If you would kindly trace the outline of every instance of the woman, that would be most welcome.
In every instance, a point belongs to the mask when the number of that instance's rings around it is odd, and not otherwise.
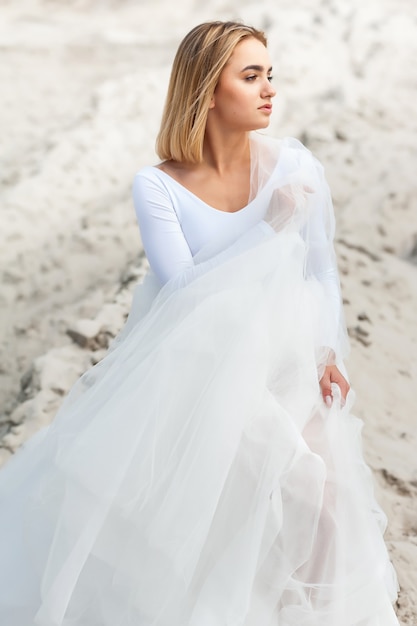
[[[391,605],[396,593],[396,581],[382,538],[385,518],[373,499],[370,473],[361,456],[359,442],[360,422],[348,414],[352,393],[342,371],[347,339],[341,319],[339,286],[332,244],[334,224],[330,197],[321,166],[299,142],[289,139],[278,142],[250,132],[267,127],[272,108],[271,68],[263,33],[241,24],[214,22],[198,26],[184,38],[175,60],[158,143],[160,165],[140,170],[134,184],[135,205],[151,272],[135,296],[129,319],[108,357],[79,380],[52,425],[30,441],[0,475],[0,619],[9,626],[151,626],[277,625],[282,626],[385,626],[398,624]]]

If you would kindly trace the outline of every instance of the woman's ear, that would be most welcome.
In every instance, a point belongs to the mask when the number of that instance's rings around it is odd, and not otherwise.
[[[209,110],[215,108],[215,96],[213,93],[213,95],[210,102],[209,106]]]

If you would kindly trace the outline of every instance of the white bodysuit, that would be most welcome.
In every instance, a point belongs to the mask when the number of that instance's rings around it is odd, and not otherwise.
[[[163,284],[193,263],[193,257],[214,238],[228,230],[231,234],[235,231],[241,233],[245,228],[250,229],[265,217],[266,207],[252,202],[236,212],[221,211],[209,205],[165,172],[156,167],[146,166],[139,171],[134,179],[133,190],[134,204],[145,252],[152,270]],[[337,273],[328,267],[323,271],[326,264],[323,259],[317,258],[317,249],[310,260],[312,267],[322,268],[320,272],[315,272],[316,278],[338,285]]]
[[[169,175],[157,167],[147,166],[139,171],[135,177],[133,187],[134,204],[145,252],[151,268],[162,285],[194,263],[192,258],[206,245],[220,236],[233,241],[233,233],[236,232],[236,240],[242,232],[250,229],[264,219],[267,208],[264,203],[249,202],[246,206],[235,212],[227,212],[219,210],[209,205]],[[337,328],[341,312],[341,304],[337,268],[331,257],[324,230],[320,232],[322,224],[318,222],[313,225],[316,232],[315,240],[323,243],[309,250],[308,255],[308,262],[311,272],[325,287],[329,309],[328,314],[333,323],[324,330],[323,344],[335,350]],[[230,236],[226,238],[227,230]]]
[[[164,283],[193,263],[193,257],[207,244],[225,230],[241,232],[247,228],[248,230],[264,218],[265,208],[249,204],[240,210],[232,213],[219,210],[210,206],[170,176],[158,168],[149,166],[143,168],[135,177],[133,188],[134,205],[141,232],[142,241],[150,266],[160,281]]]

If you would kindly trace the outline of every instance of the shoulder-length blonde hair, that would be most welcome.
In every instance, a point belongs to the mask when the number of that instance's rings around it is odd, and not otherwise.
[[[210,103],[221,73],[231,56],[236,45],[244,39],[251,37],[258,39],[266,46],[267,42],[264,32],[237,22],[224,22],[216,21],[201,24],[192,29],[180,44],[174,60],[160,129],[156,142],[156,152],[161,160],[172,160],[182,162],[197,163],[202,162],[204,136]]]

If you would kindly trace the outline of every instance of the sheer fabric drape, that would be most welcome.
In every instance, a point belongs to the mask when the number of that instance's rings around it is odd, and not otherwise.
[[[354,393],[343,408],[337,393],[331,410],[321,402],[318,376],[332,354],[341,367],[347,348],[332,241],[334,221],[330,197],[320,164],[296,140],[275,141],[252,137],[252,191],[255,201],[265,203],[265,220],[227,242],[220,237],[195,257],[195,264],[162,288],[150,274],[136,293],[129,320],[104,361],[80,378],[51,426],[34,437],[0,473],[0,622],[12,626],[389,626],[398,625],[390,603],[396,595],[396,581],[382,537],[386,519],[373,498],[370,472],[363,459],[360,444],[361,422],[350,413]]]

